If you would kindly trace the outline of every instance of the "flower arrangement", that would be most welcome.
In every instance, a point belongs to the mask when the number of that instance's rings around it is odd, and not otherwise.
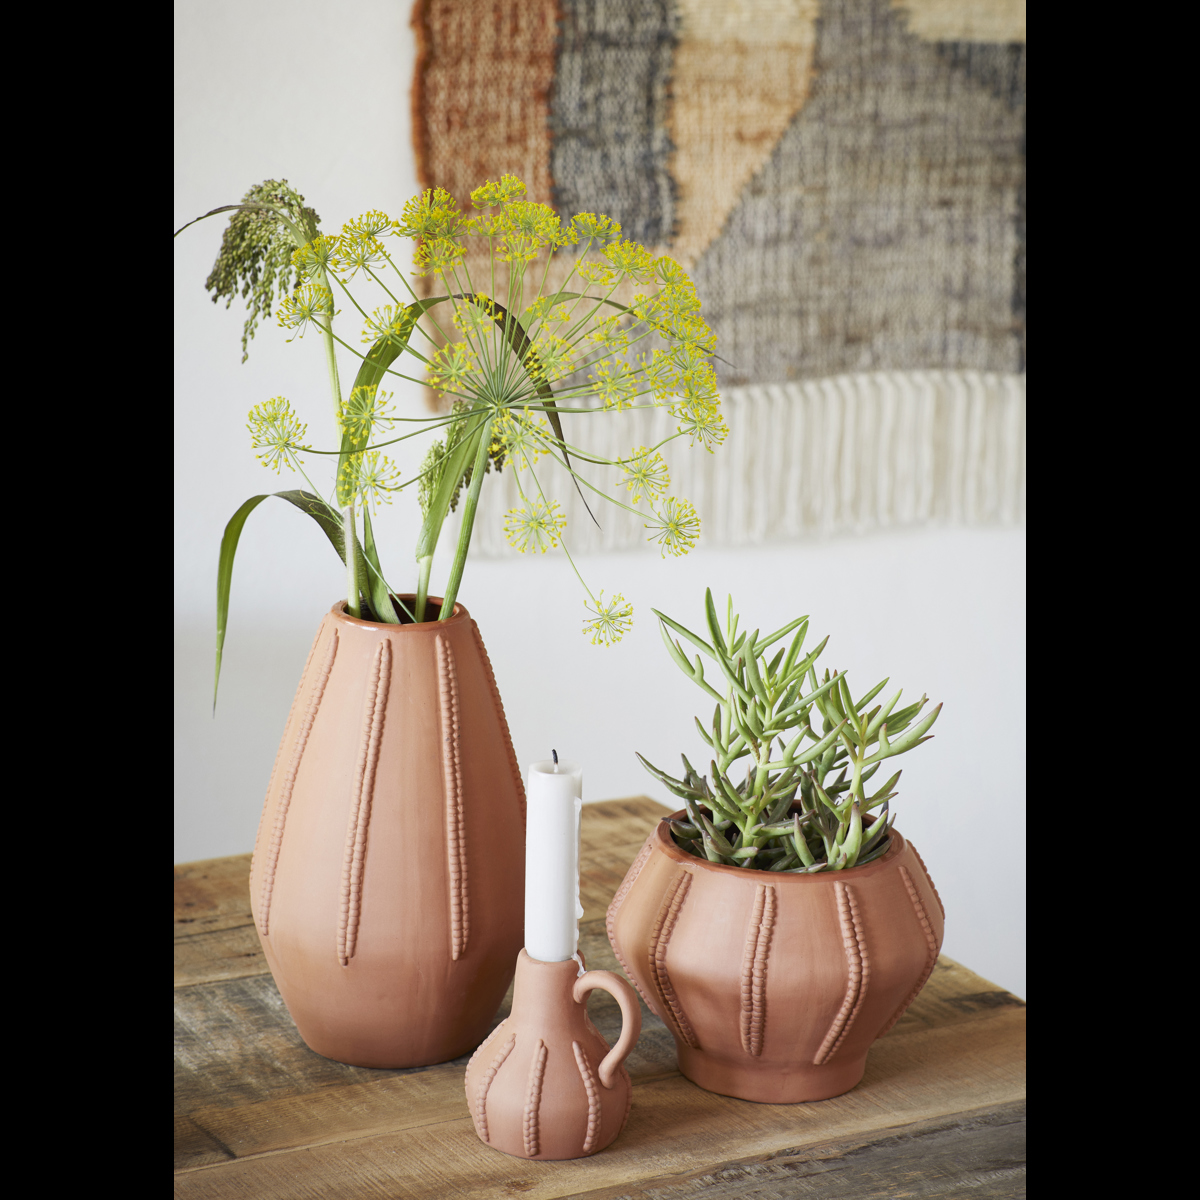
[[[661,554],[685,554],[698,539],[700,520],[689,501],[668,494],[670,480],[662,446],[634,447],[619,461],[596,457],[564,437],[562,413],[594,415],[638,406],[665,405],[676,420],[676,437],[711,451],[726,435],[712,361],[716,339],[702,317],[695,287],[678,263],[621,237],[621,225],[605,216],[582,212],[565,221],[549,207],[526,200],[524,183],[508,174],[472,192],[473,213],[464,212],[447,192],[433,188],[407,202],[398,221],[376,210],[347,222],[336,236],[321,233],[318,216],[285,181],[267,181],[249,190],[242,202],[207,213],[233,212],[207,287],[216,300],[247,300],[243,362],[260,317],[272,311],[293,339],[314,331],[323,345],[338,446],[319,450],[307,442],[307,426],[284,396],[267,399],[248,414],[253,447],[266,468],[299,472],[307,488],[274,493],[317,520],[346,566],[348,612],[381,622],[426,621],[433,556],[445,521],[466,492],[457,547],[437,619],[450,617],[459,589],[484,475],[507,464],[516,471],[521,504],[505,517],[505,537],[521,552],[566,548],[562,508],[542,490],[542,459],[570,472],[582,497],[585,489],[641,516]],[[416,596],[411,608],[400,601],[382,571],[371,513],[410,486],[417,489],[423,521],[416,549]],[[620,595],[593,594],[580,576],[587,595],[584,633],[605,646],[618,641],[632,623],[632,606]],[[431,384],[449,410],[421,417],[399,417],[383,387],[389,376]],[[218,573],[218,678],[233,562],[242,527],[262,495],[245,502],[226,526]],[[415,478],[403,480],[385,448],[432,432],[439,433]],[[421,298],[385,240],[397,236],[415,241],[414,273],[443,283],[445,294]],[[577,461],[615,468],[626,498],[596,488],[575,469]],[[336,457],[333,485],[325,494],[310,480],[306,458]],[[339,377],[335,345],[352,353],[361,363],[347,394]],[[344,313],[358,320],[364,352],[345,339],[334,321]],[[426,372],[423,381],[412,374],[414,359]]]
[[[900,690],[885,704],[867,708],[889,682],[886,678],[855,701],[844,673],[817,675],[816,663],[829,638],[803,653],[809,618],[801,616],[765,638],[739,630],[730,596],[723,630],[709,589],[705,598],[710,643],[654,609],[666,647],[679,668],[717,703],[710,730],[696,718],[698,732],[713,753],[709,776],[699,775],[683,755],[684,779],[674,779],[637,755],[647,770],[685,803],[688,821],[671,821],[673,839],[683,850],[716,863],[775,872],[808,873],[845,869],[869,862],[886,852],[892,818],[888,811],[901,771],[868,796],[866,786],[884,761],[921,745],[941,711],[941,704],[918,720],[927,698],[899,709]],[[719,666],[723,695],[706,680],[700,654],[692,662],[669,630],[680,635]],[[734,764],[748,758],[745,778],[735,783],[729,773]],[[792,641],[768,660],[768,651],[795,629]]]

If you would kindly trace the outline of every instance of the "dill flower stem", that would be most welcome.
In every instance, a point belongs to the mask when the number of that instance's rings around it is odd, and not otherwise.
[[[357,565],[357,542],[354,515],[354,507],[352,503],[342,508],[343,534],[347,581],[347,610],[350,615],[357,618],[361,616],[360,593]],[[342,409],[342,398],[332,328],[332,313],[317,320],[321,329],[330,384],[335,422],[339,420]],[[322,282],[328,285],[322,270]]]
[[[347,584],[347,610],[350,615],[357,618],[361,616],[359,581],[357,571],[357,557],[358,551],[354,515],[354,504],[349,504],[342,509],[343,535],[346,560]]]
[[[334,337],[332,330],[332,313],[318,318],[318,324],[321,329],[331,389],[335,422],[339,419],[342,407],[342,398],[335,352]]]
[[[430,578],[434,555],[430,554],[418,559],[418,587],[415,608],[415,621],[419,623],[424,622]]]
[[[461,527],[455,556],[438,620],[446,620],[451,616],[463,573],[479,497],[484,477],[491,437],[491,418],[482,423],[470,485],[464,505]]]

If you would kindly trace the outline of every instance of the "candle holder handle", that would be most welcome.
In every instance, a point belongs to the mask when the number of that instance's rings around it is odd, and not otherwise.
[[[578,977],[572,989],[573,999],[581,1005],[586,1005],[587,998],[593,990],[604,990],[615,998],[622,1012],[622,1029],[617,1043],[605,1057],[596,1070],[603,1087],[611,1090],[619,1070],[637,1042],[641,1029],[641,1012],[637,997],[630,985],[613,972],[604,970],[591,970]]]

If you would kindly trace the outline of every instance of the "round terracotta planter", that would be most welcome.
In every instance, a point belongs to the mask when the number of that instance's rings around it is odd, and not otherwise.
[[[350,618],[339,601],[324,619],[306,664],[269,785],[251,870],[252,909],[270,969],[303,1040],[317,1053],[353,1065],[396,1068],[446,1062],[481,1042],[510,982],[523,941],[524,791],[489,660],[475,623],[460,604],[446,622],[388,625]]]
[[[893,830],[888,852],[867,866],[813,875],[786,875],[713,864],[685,853],[673,842],[667,818],[652,832],[615,896],[607,916],[609,938],[622,965],[649,1005],[675,1035],[680,1071],[697,1085],[718,1093],[761,1102],[786,1103],[826,1099],[847,1092],[863,1078],[869,1045],[890,1029],[917,996],[933,969],[943,939],[944,913],[935,889],[915,849]]]

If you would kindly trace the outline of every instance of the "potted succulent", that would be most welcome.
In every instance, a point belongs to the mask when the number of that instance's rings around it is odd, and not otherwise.
[[[696,540],[700,521],[687,501],[671,496],[661,447],[635,447],[620,461],[600,459],[566,439],[563,414],[582,424],[611,410],[650,404],[670,407],[679,436],[710,449],[725,436],[711,359],[714,344],[693,285],[678,265],[622,238],[616,221],[583,212],[568,220],[524,198],[524,184],[507,175],[472,192],[473,213],[436,188],[410,200],[398,221],[372,210],[330,235],[287,181],[268,181],[217,212],[233,212],[208,287],[215,298],[248,300],[244,352],[260,316],[272,312],[293,337],[315,333],[322,349],[335,436],[324,450],[308,443],[306,425],[284,396],[258,403],[248,415],[253,444],[265,467],[298,471],[306,487],[273,493],[317,521],[346,566],[346,596],[325,616],[305,668],[268,788],[251,873],[252,906],[268,962],[301,1034],[314,1050],[345,1062],[380,1067],[414,1066],[453,1058],[480,1042],[510,979],[522,941],[524,792],[483,639],[458,597],[481,486],[491,469],[514,468],[523,502],[506,517],[508,539],[524,552],[564,545],[562,512],[542,491],[539,459],[569,471],[583,488],[642,516],[664,555],[685,553]],[[423,517],[410,590],[394,588],[385,576],[372,511],[408,487],[418,493]],[[229,522],[219,551],[217,679],[219,675],[234,557],[242,528],[265,494],[247,500]],[[602,645],[618,641],[632,621],[631,604],[587,590],[585,632]],[[383,388],[389,376],[429,383],[442,395],[442,410],[400,417]],[[450,573],[440,596],[430,595],[434,553],[443,527],[461,499],[462,518]],[[404,480],[383,451],[390,445],[419,435],[432,441],[418,475]],[[394,236],[415,240],[415,271],[443,287],[440,295],[418,296],[407,263],[398,263],[388,243]],[[574,470],[578,458],[613,468],[626,500],[596,488]],[[359,360],[353,385],[342,389],[336,346]],[[325,494],[309,477],[312,461],[336,466]],[[365,350],[343,338],[338,312],[354,319]]]
[[[879,785],[874,779],[884,762],[925,742],[942,706],[925,713],[926,699],[900,707],[901,691],[878,704],[886,679],[856,699],[844,672],[816,672],[827,638],[805,652],[808,618],[800,617],[766,637],[740,628],[730,600],[722,623],[709,590],[706,596],[707,640],[657,611],[664,640],[675,663],[716,703],[711,726],[695,721],[711,754],[709,771],[702,775],[683,757],[684,777],[675,779],[642,759],[647,769],[685,804],[658,824],[631,867],[608,912],[608,934],[623,968],[674,1035],[682,1074],[708,1090],[756,1101],[789,1102],[824,1099],[848,1091],[862,1078],[869,1046],[896,1022],[927,981],[942,943],[944,915],[938,895],[914,847],[893,828],[890,808],[900,771]],[[717,667],[706,679],[703,655]]]

